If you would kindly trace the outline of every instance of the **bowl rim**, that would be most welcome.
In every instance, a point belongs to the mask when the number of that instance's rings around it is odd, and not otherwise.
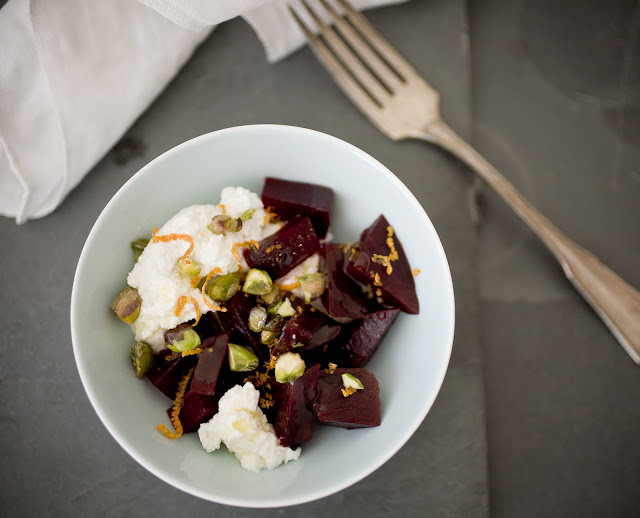
[[[383,164],[361,149],[337,137],[319,131],[297,126],[274,124],[251,124],[220,129],[194,137],[167,150],[143,166],[123,184],[104,207],[89,232],[78,261],[73,281],[70,305],[70,321],[72,344],[75,362],[83,387],[92,406],[102,423],[116,441],[140,466],[169,485],[199,498],[216,503],[245,508],[268,508],[292,506],[314,501],[339,492],[362,480],[382,466],[402,448],[425,419],[441,389],[450,362],[455,330],[455,303],[452,277],[442,243],[426,211],[404,183]],[[328,141],[345,149],[371,165],[390,180],[395,186],[424,218],[436,237],[437,253],[446,272],[446,288],[449,303],[446,310],[450,317],[450,324],[447,330],[446,358],[436,371],[434,390],[429,398],[425,399],[416,410],[414,419],[404,431],[383,454],[361,471],[342,481],[301,495],[274,499],[260,499],[247,502],[238,498],[214,494],[191,487],[177,476],[165,476],[154,471],[136,449],[103,412],[82,359],[83,355],[78,344],[78,337],[81,333],[77,316],[77,301],[81,287],[77,281],[87,265],[87,257],[98,232],[109,212],[109,208],[117,203],[130,184],[137,181],[158,163],[177,153],[181,153],[190,147],[198,146],[204,141],[230,135],[262,131],[273,132],[294,133]]]

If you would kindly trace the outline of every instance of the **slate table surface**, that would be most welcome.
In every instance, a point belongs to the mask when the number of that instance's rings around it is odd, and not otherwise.
[[[550,256],[518,219],[459,162],[424,142],[391,143],[352,107],[305,48],[280,63],[268,65],[256,36],[241,19],[217,27],[178,76],[51,216],[19,226],[0,218],[0,241],[6,254],[0,274],[0,415],[3,458],[0,469],[0,508],[6,516],[309,516],[640,516],[640,371],[571,286]],[[376,472],[345,491],[315,502],[289,508],[264,510],[233,508],[199,500],[164,484],[128,457],[101,424],[84,393],[73,361],[68,316],[73,274],[83,243],[100,211],[120,186],[148,161],[185,140],[219,128],[252,123],[282,123],[313,128],[348,140],[384,163],[412,190],[431,218],[443,242],[452,272],[456,297],[456,334],[451,363],[441,392],[423,424],[400,452]],[[550,219],[634,285],[640,287],[640,11],[637,2],[471,1],[417,0],[369,12],[368,17],[442,94],[442,112],[452,127],[475,144]]]

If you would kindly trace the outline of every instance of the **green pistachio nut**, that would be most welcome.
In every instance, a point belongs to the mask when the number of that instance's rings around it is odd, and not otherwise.
[[[350,373],[342,373],[342,380],[344,388],[350,388],[358,390],[365,389],[361,381]]]
[[[255,353],[251,349],[237,344],[229,343],[228,348],[228,358],[231,371],[238,372],[247,372],[255,370],[259,364],[259,360]]]
[[[149,239],[141,238],[131,242],[131,248],[134,254],[135,261],[137,262],[140,256],[149,242]]]
[[[270,317],[264,327],[264,330],[278,333],[279,334],[284,326],[285,322],[282,316],[278,314],[274,314],[271,318]]]
[[[166,342],[167,346],[172,352],[179,353],[195,349],[201,345],[201,340],[197,332],[189,326],[184,328],[181,333],[177,333],[171,337],[169,342]]]
[[[279,301],[273,303],[268,306],[267,311],[268,315],[271,316],[278,314],[278,310],[283,303],[283,301],[281,300],[277,300]]]
[[[281,303],[276,310],[276,313],[283,317],[290,317],[296,314],[296,310],[292,305],[290,299],[286,298],[281,301]]]
[[[146,373],[151,365],[154,355],[153,349],[147,344],[143,342],[138,342],[132,346],[130,350],[130,356],[133,368],[134,368],[135,374],[138,378],[142,378]]]
[[[184,256],[179,258],[177,262],[179,270],[185,274],[193,277],[201,273],[201,268],[199,264],[193,260],[188,256]]]
[[[306,366],[300,355],[297,353],[287,352],[278,357],[275,367],[275,377],[277,382],[284,383],[292,381],[300,377],[305,371]]]
[[[242,289],[245,293],[262,296],[270,293],[273,288],[273,283],[268,273],[260,269],[252,268],[247,272]]]
[[[324,273],[317,272],[315,273],[305,275],[298,277],[304,294],[304,299],[307,304],[321,296],[324,292],[326,288],[326,281]]]
[[[251,311],[249,315],[248,322],[249,329],[254,332],[261,332],[266,324],[267,318],[267,312],[265,308],[261,307],[254,307]]]
[[[261,343],[270,347],[275,345],[279,336],[278,332],[263,330],[260,335],[260,339]]]
[[[121,321],[127,324],[133,324],[139,315],[142,301],[136,289],[128,286],[121,290],[112,302],[110,307]]]
[[[246,221],[252,218],[253,214],[254,214],[256,209],[250,209],[246,211],[240,216],[240,218],[242,221]]]
[[[275,303],[279,301],[281,297],[280,296],[280,292],[277,286],[274,283],[272,290],[268,293],[264,295],[260,296],[261,300],[266,304],[270,305]]]
[[[216,302],[223,302],[228,300],[236,294],[239,288],[240,278],[238,274],[234,272],[217,276],[211,279],[207,285],[205,291],[209,298]]]
[[[240,218],[234,218],[225,214],[213,216],[213,218],[207,227],[213,234],[226,236],[226,232],[237,232],[241,230],[243,225],[243,220]]]

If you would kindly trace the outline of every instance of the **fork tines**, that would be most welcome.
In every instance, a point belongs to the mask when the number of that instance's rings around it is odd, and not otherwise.
[[[320,37],[305,23],[293,8],[289,6],[292,15],[306,36],[313,50],[319,59],[354,102],[366,111],[379,109],[385,105],[399,88],[411,78],[415,78],[417,74],[413,69],[377,32],[362,15],[344,0],[336,0],[344,12],[344,17],[326,0],[319,0],[337,29],[337,31],[327,24],[309,4],[306,0],[300,0],[317,27]]]

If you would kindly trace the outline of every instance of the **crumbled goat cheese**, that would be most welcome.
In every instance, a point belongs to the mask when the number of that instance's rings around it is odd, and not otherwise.
[[[239,265],[232,252],[233,244],[252,240],[259,241],[279,228],[276,224],[264,223],[266,214],[258,195],[242,187],[227,187],[222,190],[220,205],[195,205],[181,210],[159,229],[157,236],[172,234],[187,234],[193,238],[195,248],[189,257],[201,266],[200,276],[204,277],[217,266],[223,274],[236,271]],[[192,303],[188,302],[179,316],[175,316],[175,306],[180,296],[193,297],[203,314],[212,310],[204,303],[201,291],[191,285],[192,278],[178,271],[177,260],[188,250],[189,242],[182,240],[165,242],[149,243],[128,276],[127,281],[130,286],[137,289],[142,301],[140,313],[132,327],[137,341],[146,341],[157,352],[165,347],[163,332],[196,317],[196,312]],[[228,232],[226,236],[213,234],[207,227],[214,216],[225,213],[233,217],[240,217],[246,210],[255,209],[252,218],[244,222],[240,232]],[[247,267],[242,255],[242,249],[237,249],[240,254],[240,265]]]
[[[301,448],[293,449],[280,446],[272,425],[268,423],[266,417],[258,405],[259,392],[251,383],[247,383],[243,386],[237,385],[226,392],[220,400],[218,413],[207,423],[203,423],[198,430],[199,437],[202,445],[207,452],[211,452],[220,448],[222,441],[227,446],[228,450],[234,454],[245,470],[258,471],[264,468],[272,469],[291,460],[297,460],[301,452]]]

